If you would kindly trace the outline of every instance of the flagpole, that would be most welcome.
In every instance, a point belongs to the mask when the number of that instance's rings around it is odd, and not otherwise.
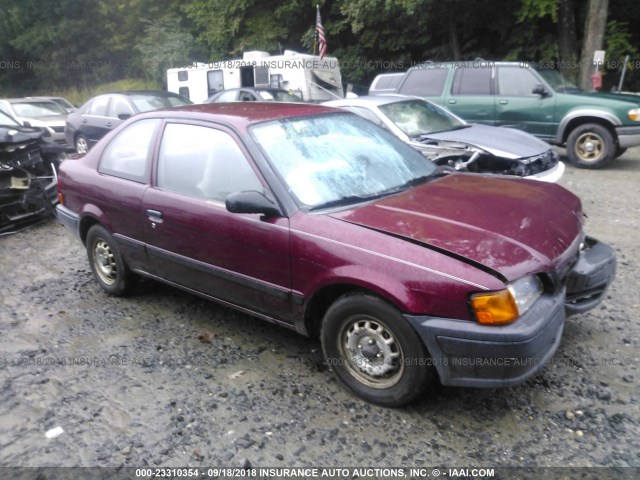
[[[313,56],[316,56],[316,51],[318,34],[317,29],[317,13],[316,16],[316,23],[314,26],[314,34],[313,49],[312,54],[313,52]],[[317,12],[319,9],[319,5],[317,5]]]

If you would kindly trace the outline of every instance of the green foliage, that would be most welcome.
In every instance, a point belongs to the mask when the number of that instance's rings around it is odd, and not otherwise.
[[[546,16],[550,16],[554,23],[558,21],[558,12],[559,4],[558,0],[522,0],[522,4],[519,12],[518,13],[518,21],[521,22],[529,20],[534,20],[542,18]]]
[[[194,55],[197,50],[195,39],[190,33],[180,26],[176,17],[162,17],[161,19],[150,21],[146,27],[143,35],[138,41],[135,48],[140,55],[140,65],[146,77],[159,84],[164,83],[167,68],[173,68],[189,64],[193,61]]]
[[[240,57],[247,50],[262,50],[277,54],[285,48],[309,53],[313,49],[316,4],[320,5],[330,55],[340,58],[344,82],[351,82],[364,91],[375,74],[385,71],[402,71],[419,61],[484,58],[541,61],[559,57],[558,30],[564,0],[521,0],[506,2],[491,0],[283,0],[276,3],[265,0],[41,0],[0,0],[0,96],[69,91],[76,102],[103,85],[125,78],[142,78],[159,87],[165,80],[167,67],[195,61],[209,61]],[[629,53],[635,65],[639,60],[640,31],[632,26],[640,24],[640,11],[635,0],[609,0],[609,21],[606,38],[607,59],[621,61]],[[587,0],[572,0],[570,4],[575,11],[578,49],[584,29]],[[630,82],[640,82],[635,76],[639,71],[629,75]],[[630,83],[631,88],[640,89],[640,84]]]

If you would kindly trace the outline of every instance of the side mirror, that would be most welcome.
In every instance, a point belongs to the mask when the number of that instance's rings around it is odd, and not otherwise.
[[[266,216],[273,217],[282,216],[282,212],[276,203],[269,199],[263,194],[257,191],[243,191],[241,192],[235,192],[228,195],[225,201],[225,205],[227,210],[232,213],[257,214],[261,214]]]
[[[543,85],[539,84],[540,85],[535,85],[533,89],[532,90],[532,94],[540,95],[542,98],[546,97],[550,94],[549,93],[545,87]]]
[[[32,127],[31,123],[28,121],[24,121],[23,124],[26,127]]]
[[[118,114],[117,118],[120,120],[126,120],[130,118],[131,116],[131,114],[125,113],[121,114]]]

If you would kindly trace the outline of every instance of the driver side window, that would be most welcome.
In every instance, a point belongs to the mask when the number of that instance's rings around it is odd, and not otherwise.
[[[158,161],[157,187],[193,196],[202,197],[223,203],[230,193],[250,190],[263,192],[264,188],[256,173],[235,140],[226,132],[203,126],[182,124],[168,124],[165,128]]]

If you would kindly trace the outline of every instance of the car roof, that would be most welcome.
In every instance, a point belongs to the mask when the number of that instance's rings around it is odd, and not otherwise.
[[[327,113],[345,113],[344,111],[326,106],[312,104],[281,102],[234,102],[230,103],[196,104],[162,109],[138,115],[134,118],[157,117],[192,118],[206,120],[216,120],[236,126],[241,126],[245,127],[252,124],[268,120],[275,120],[290,117],[297,117]]]
[[[377,106],[409,100],[418,100],[427,101],[418,97],[395,94],[382,94],[380,95],[361,96],[354,98],[348,98],[324,102],[323,105],[332,106]]]

